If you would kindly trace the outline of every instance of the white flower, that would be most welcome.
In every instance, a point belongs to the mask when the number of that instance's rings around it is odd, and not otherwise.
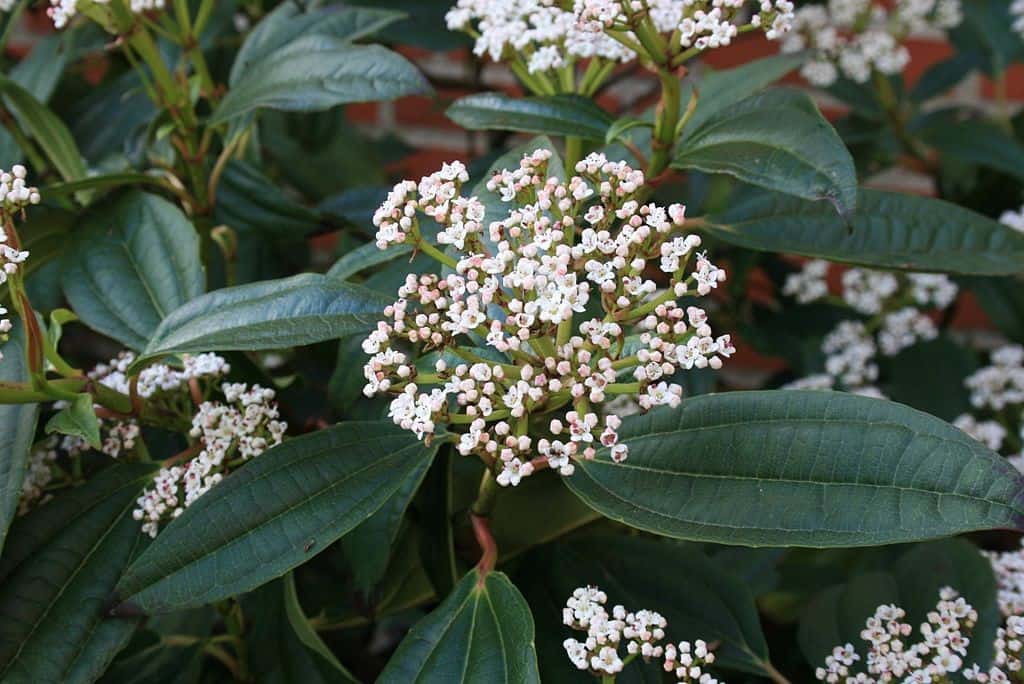
[[[50,0],[51,7],[46,10],[57,29],[64,28],[74,16],[78,14],[79,6],[79,0]],[[165,0],[129,0],[129,9],[134,13],[141,13],[165,8]],[[110,0],[90,0],[94,4],[105,5],[109,4]]]
[[[184,510],[221,481],[237,464],[234,460],[245,461],[260,455],[268,449],[281,443],[288,425],[280,420],[273,390],[239,383],[225,383],[220,387],[227,403],[204,401],[197,409],[192,421],[190,436],[200,448],[197,455],[184,463],[161,469],[154,479],[153,486],[144,490],[133,513],[135,519],[143,522],[142,531],[152,537],[156,536],[161,525],[181,515]]]
[[[680,233],[685,221],[685,207],[643,204],[636,198],[645,185],[644,173],[595,153],[581,161],[568,181],[549,177],[550,152],[542,148],[524,156],[517,169],[496,171],[486,188],[504,198],[509,206],[496,216],[488,216],[482,202],[460,195],[465,168],[456,162],[417,182],[399,182],[377,213],[378,246],[418,237],[420,213],[437,221],[452,260],[445,275],[408,275],[381,323],[364,339],[366,394],[391,393],[389,418],[421,439],[429,439],[442,424],[455,425],[458,452],[479,457],[491,465],[500,485],[516,486],[539,466],[548,466],[566,477],[574,472],[574,460],[595,458],[600,449],[617,463],[628,458],[628,445],[618,441],[619,418],[606,405],[617,397],[630,394],[645,409],[680,404],[683,389],[669,379],[680,370],[720,367],[735,351],[729,335],[715,335],[704,308],[679,306],[676,297],[707,293],[725,280],[727,274],[703,253],[695,254],[701,238]],[[401,348],[408,346],[455,354],[468,362],[436,367],[436,373],[423,374]],[[652,254],[669,261],[670,288],[658,294],[656,284],[642,276]],[[549,414],[550,434],[526,435],[529,418],[538,412]],[[594,297],[600,299],[603,318],[585,315]]]
[[[816,86],[829,87],[842,75],[858,83],[866,83],[875,71],[888,75],[900,74],[910,60],[910,53],[902,43],[912,33],[952,29],[963,21],[960,0],[898,0],[890,6],[871,0],[830,0],[823,5],[808,5],[797,10],[792,22],[792,29],[782,37],[782,52],[798,52],[809,49],[814,50],[814,57],[802,66],[801,73],[807,81]]]
[[[828,295],[828,287],[826,278],[829,268],[829,262],[822,260],[810,260],[805,263],[800,271],[787,276],[782,290],[783,294],[793,297],[801,304],[809,303],[821,299]]]
[[[1024,206],[1019,211],[1007,210],[1000,217],[1000,222],[1005,225],[1019,232],[1024,232]],[[1016,0],[1014,6],[1020,6],[1021,18],[1017,21],[1024,23],[1024,0]]]

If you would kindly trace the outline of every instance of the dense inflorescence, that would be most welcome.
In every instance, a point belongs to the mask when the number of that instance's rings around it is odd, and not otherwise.
[[[1004,453],[1016,468],[1024,473],[1024,347],[1017,345],[1006,345],[991,351],[989,365],[981,368],[965,378],[964,385],[967,390],[974,413],[960,415],[954,422],[957,427],[992,450]]]
[[[875,72],[885,75],[899,75],[910,61],[910,54],[903,42],[910,34],[928,30],[947,30],[959,25],[962,20],[960,0],[898,0],[890,7],[873,0],[829,0],[824,5],[807,5],[797,10],[792,29],[783,39],[782,48],[784,52],[798,52],[810,49],[816,55],[802,67],[801,74],[812,84],[825,87],[831,85],[841,76],[858,83],[866,83]]]
[[[803,304],[818,301],[829,301],[847,308],[859,318],[841,321],[822,341],[822,352],[826,355],[824,373],[807,377],[790,384],[786,389],[826,389],[841,388],[851,392],[880,397],[880,393],[873,385],[879,379],[878,354],[891,357],[916,344],[937,337],[938,329],[927,311],[945,309],[954,302],[958,294],[958,286],[946,276],[914,273],[900,274],[856,268],[847,269],[841,276],[841,295],[831,298],[827,279],[830,267],[826,261],[813,260],[804,264],[801,270],[788,276],[781,292]]]
[[[860,637],[868,646],[863,660],[852,644],[837,646],[827,658],[824,665],[816,670],[817,679],[834,684],[870,684],[895,681],[917,684],[947,680],[946,676],[964,671],[971,630],[978,621],[977,611],[953,590],[947,587],[940,591],[939,601],[918,629],[919,640],[912,641],[913,626],[905,621],[906,612],[897,605],[881,605],[867,621]],[[855,673],[859,663],[863,670]]]
[[[583,641],[568,637],[562,645],[573,665],[579,670],[588,671],[598,677],[616,676],[627,665],[638,657],[647,662],[659,660],[665,672],[672,673],[678,683],[718,684],[706,669],[716,659],[704,641],[670,643],[663,645],[668,622],[661,614],[650,610],[629,611],[622,605],[614,605],[610,611],[605,607],[607,596],[599,587],[578,587],[567,600],[563,613],[563,623],[574,630],[587,633]]]
[[[225,383],[220,387],[225,401],[206,401],[199,405],[192,421],[190,437],[196,441],[198,452],[182,464],[167,464],[156,476],[152,487],[146,489],[137,501],[138,506],[133,513],[135,519],[143,522],[142,531],[155,538],[161,525],[179,516],[200,497],[220,482],[235,468],[282,442],[287,426],[279,417],[274,391],[257,385],[250,386],[239,383]]]
[[[588,66],[588,82],[599,82],[614,64],[631,61],[648,54],[643,42],[651,45],[648,29],[668,36],[661,45],[669,57],[691,50],[696,52],[728,45],[741,32],[762,29],[770,39],[776,39],[788,30],[793,18],[794,4],[789,0],[651,0],[642,4],[633,0],[460,0],[447,14],[448,29],[468,32],[475,40],[474,53],[498,61],[505,61],[531,74],[546,77],[554,90],[569,90],[564,70],[583,60],[596,60]],[[643,30],[638,26],[649,18]]]
[[[496,466],[499,485],[515,485],[541,465],[572,475],[574,458],[592,459],[602,445],[616,462],[627,459],[628,446],[619,441],[620,416],[600,411],[600,406],[618,395],[632,395],[644,409],[679,405],[683,388],[672,379],[677,372],[694,368],[718,368],[735,351],[728,335],[714,336],[705,309],[679,303],[680,298],[708,295],[727,275],[701,251],[699,236],[678,234],[685,223],[685,207],[641,203],[644,173],[595,153],[578,164],[573,178],[561,181],[546,149],[525,155],[518,169],[498,171],[486,185],[508,207],[498,216],[488,216],[482,199],[460,194],[469,174],[456,162],[418,182],[399,183],[375,216],[378,247],[408,242],[441,260],[447,274],[409,275],[396,300],[362,346],[371,359],[365,366],[366,394],[392,393],[389,415],[394,422],[424,440],[445,424],[459,429],[457,450]],[[422,223],[438,225],[437,242],[458,257],[443,254],[423,239]],[[668,282],[662,291],[653,276]]]

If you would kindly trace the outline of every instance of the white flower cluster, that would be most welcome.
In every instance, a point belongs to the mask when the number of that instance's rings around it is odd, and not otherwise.
[[[878,379],[877,355],[893,356],[919,342],[934,339],[939,333],[933,321],[921,309],[943,309],[951,305],[958,295],[958,286],[946,276],[920,273],[897,274],[852,267],[841,275],[841,301],[855,312],[869,318],[867,322],[856,320],[843,321],[823,339],[822,350],[826,355],[825,374],[812,376],[788,385],[786,389],[831,389],[838,385],[852,392],[878,396],[878,392],[870,386]],[[828,276],[830,264],[821,260],[812,260],[805,263],[800,271],[788,275],[781,292],[804,304],[829,298]]]
[[[57,29],[64,28],[79,11],[79,0],[50,0],[51,7],[46,11]],[[164,9],[166,0],[130,0],[126,3],[131,13],[142,13],[150,11]],[[91,0],[92,4],[106,5],[110,4],[111,0]],[[115,3],[123,0],[113,0]]]
[[[953,589],[947,587],[940,590],[939,602],[919,629],[920,640],[912,644],[908,640],[913,631],[912,626],[902,620],[907,616],[903,609],[895,605],[880,605],[873,616],[867,619],[865,627],[860,636],[870,646],[863,662],[865,671],[854,674],[853,670],[861,658],[852,644],[838,645],[826,659],[824,667],[817,668],[815,673],[818,680],[834,684],[871,684],[896,681],[914,684],[949,681],[948,676],[964,670],[964,661],[970,641],[969,635],[978,618],[977,612]]]
[[[1013,30],[1019,34],[1024,39],[1024,0],[1014,0],[1010,7],[1010,14],[1011,14]]]
[[[901,73],[910,60],[910,53],[902,42],[912,33],[928,30],[947,30],[959,25],[962,20],[961,0],[897,0],[891,5],[873,0],[829,0],[823,5],[809,5],[798,9],[791,30],[782,41],[782,52],[798,52],[809,49],[817,55],[802,67],[801,74],[813,85],[829,87],[842,75],[857,83],[866,83],[875,71],[889,76]]]
[[[577,0],[576,7],[582,28],[591,32],[612,31],[630,32],[637,17],[649,15],[655,28],[659,33],[672,35],[681,48],[701,50],[729,45],[745,25],[762,29],[770,40],[779,39],[791,29],[794,18],[795,4],[789,0],[684,0]],[[747,23],[747,10],[753,6],[756,11]]]
[[[577,17],[570,3],[567,8],[555,0],[459,0],[446,16],[449,30],[468,31],[475,37],[474,54],[499,62],[516,55],[522,55],[530,73],[545,72],[562,68],[580,59],[600,58],[614,62],[627,62],[637,57],[633,51],[606,35],[579,30]]]
[[[193,405],[188,390],[189,382],[216,379],[230,373],[230,366],[223,357],[210,353],[195,355],[182,355],[182,366],[180,370],[164,364],[154,364],[144,369],[138,374],[137,391],[139,397],[145,399],[158,398],[163,408],[176,413],[188,412]],[[136,419],[101,419],[100,423],[102,442],[101,452],[113,458],[117,458],[134,449],[141,434],[141,429]],[[128,370],[137,358],[133,352],[124,351],[107,363],[99,364],[87,374],[90,379],[121,394],[129,395],[131,390]],[[88,444],[83,438],[76,436],[65,436],[61,442],[61,449],[74,457],[88,450]],[[57,401],[54,408],[63,408],[63,404]]]
[[[601,677],[617,675],[628,664],[638,656],[647,661],[664,658],[664,670],[675,674],[679,683],[717,684],[717,680],[703,669],[715,660],[704,641],[684,642],[662,646],[668,621],[659,613],[648,610],[629,611],[622,605],[613,606],[610,613],[606,608],[607,596],[599,587],[576,588],[563,609],[563,623],[575,630],[586,632],[586,638],[582,641],[570,637],[562,643],[569,658],[575,667]],[[624,644],[626,653],[625,659],[619,650]]]
[[[9,172],[0,170],[0,209],[9,216],[24,210],[27,206],[39,204],[41,200],[39,189],[26,185],[27,169],[21,165],[14,165]]]
[[[183,464],[162,468],[155,477],[152,489],[147,488],[137,501],[138,507],[133,512],[134,519],[143,521],[142,531],[152,537],[157,535],[160,525],[181,515],[185,509],[222,480],[233,468],[281,443],[288,425],[280,420],[277,405],[273,403],[275,392],[257,385],[249,386],[238,383],[224,383],[221,388],[226,403],[207,401],[200,405],[193,419],[190,435],[202,447],[197,455]]]
[[[17,3],[17,0],[0,0],[0,12],[10,12],[14,7]]]
[[[976,408],[999,412],[1007,407],[1024,404],[1024,347],[1017,345],[1007,345],[994,350],[990,356],[991,365],[980,369],[965,379],[965,385],[970,392],[970,402]]]
[[[459,0],[446,16],[448,29],[469,32],[475,39],[474,53],[500,62],[521,55],[530,73],[546,72],[561,69],[583,59],[599,58],[613,62],[628,62],[638,57],[633,48],[638,42],[633,32],[636,17],[649,15],[656,30],[665,34],[678,34],[675,49],[695,48],[699,50],[728,45],[746,23],[745,9],[754,4],[758,9],[749,24],[762,28],[771,39],[777,38],[787,31],[793,18],[793,3],[789,0],[695,0],[648,0],[642,3],[635,0]]]
[[[1002,224],[1011,228],[1016,231],[1024,233],[1024,206],[1019,211],[1007,210],[1001,215],[999,220]],[[1020,4],[1022,13],[1022,17],[1021,21],[1024,22],[1024,0],[1018,0],[1018,4]]]
[[[58,456],[57,448],[58,440],[56,436],[51,436],[35,445],[31,451],[26,466],[19,503],[18,516],[28,513],[33,507],[46,502],[48,498],[46,488],[52,481],[54,477],[54,470]]]
[[[395,303],[385,309],[385,318],[362,344],[367,355],[365,395],[393,392],[390,418],[423,440],[444,424],[464,426],[456,447],[462,455],[476,455],[497,468],[500,485],[516,485],[538,467],[550,466],[566,476],[573,472],[572,458],[594,458],[597,446],[607,447],[613,460],[625,460],[629,448],[618,441],[619,417],[606,413],[602,418],[594,407],[620,395],[632,395],[645,410],[661,405],[677,406],[683,389],[670,378],[681,369],[718,368],[735,351],[728,335],[714,337],[704,309],[680,306],[676,297],[707,294],[727,277],[698,248],[701,241],[696,235],[672,235],[684,224],[685,207],[641,204],[637,194],[644,184],[644,173],[595,153],[580,162],[568,183],[548,175],[551,152],[541,149],[525,156],[517,170],[498,172],[486,186],[511,205],[508,211],[486,224],[482,202],[459,194],[467,175],[461,163],[448,165],[438,174],[398,185],[375,216],[378,246],[408,241],[423,245],[417,216],[423,213],[442,227],[437,241],[460,253],[447,275],[409,275]],[[407,350],[444,352],[430,374],[417,367]],[[645,275],[649,264],[658,266],[669,288],[663,292]],[[480,350],[472,335],[489,347]]]

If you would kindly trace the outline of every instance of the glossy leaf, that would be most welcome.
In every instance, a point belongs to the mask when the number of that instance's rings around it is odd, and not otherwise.
[[[158,196],[136,192],[125,196],[112,205],[101,207],[76,234],[75,245],[65,255],[62,272],[62,285],[72,307],[86,325],[134,349],[142,349],[168,314],[200,295],[205,287],[205,277],[200,258],[199,236],[191,223],[177,207]]]
[[[53,184],[45,187],[40,191],[42,195],[49,198],[54,197],[71,196],[83,191],[94,190],[106,191],[120,187],[139,185],[161,185],[161,180],[158,176],[142,173],[128,172],[94,176],[74,181]]]
[[[794,198],[764,193],[739,200],[722,214],[709,217],[706,228],[711,235],[728,243],[756,250],[789,253],[872,267],[965,274],[996,275],[1024,272],[1024,235],[977,213],[941,200],[873,190],[861,190],[857,210],[846,220],[826,204],[802,201]]]
[[[604,140],[613,118],[588,98],[566,95],[520,98],[512,97],[503,93],[490,92],[473,94],[459,99],[447,109],[447,115],[452,121],[469,130],[502,130],[562,136],[573,136],[596,140]]]
[[[118,596],[152,614],[209,603],[251,590],[307,561],[375,513],[405,481],[409,473],[431,459],[434,451],[391,423],[345,423],[288,441],[243,466],[191,506],[161,532],[154,543],[133,563],[118,587]]]
[[[34,440],[39,413],[39,404],[10,404],[0,406],[0,553],[4,550],[8,529],[15,517],[21,497],[26,465]],[[29,381],[29,373],[25,363],[23,326],[18,322],[3,347],[3,358],[0,362],[0,383],[20,383]]]
[[[99,429],[99,422],[95,414],[92,396],[88,394],[79,394],[68,406],[54,415],[48,422],[45,429],[47,434],[60,434],[83,438],[93,449],[99,450],[102,446]]]
[[[802,65],[807,58],[804,53],[793,53],[776,55],[750,62],[738,67],[709,73],[696,84],[699,97],[697,108],[687,126],[688,130],[694,130],[728,110],[732,107],[762,91]],[[694,89],[694,84],[688,81],[683,89],[682,98],[684,107]]]
[[[342,666],[310,625],[296,597],[293,574],[289,574],[260,588],[243,599],[247,619],[253,623],[246,637],[250,648],[250,666],[256,681],[269,684],[287,684],[300,681],[306,684],[356,684],[357,680]]]
[[[145,350],[145,358],[154,358],[172,353],[240,350],[244,351],[278,349],[311,344],[369,330],[391,300],[368,289],[315,274],[304,274],[280,280],[259,282],[220,290],[201,296],[172,312],[157,329]]]
[[[995,123],[979,118],[960,117],[955,109],[930,113],[920,125],[922,129],[915,133],[926,143],[936,148],[943,159],[969,165],[989,168],[1009,175],[1019,181],[1024,181],[1024,147],[1009,134]],[[971,131],[969,136],[964,135],[965,130]]]
[[[304,11],[298,3],[286,2],[280,4],[262,20],[247,36],[232,65],[230,82],[233,87],[258,62],[278,49],[302,37],[312,35],[323,35],[350,42],[369,36],[404,16],[401,12],[363,7],[333,7],[312,11]]]
[[[520,684],[539,683],[533,620],[529,607],[517,589],[502,572],[492,572],[483,577],[474,569],[461,580],[454,590],[437,608],[415,625],[399,646],[378,680],[378,684],[417,684],[423,682],[445,682],[453,684],[480,682],[500,682]]]
[[[211,124],[221,123],[252,111],[264,108],[288,111],[322,111],[342,104],[396,99],[401,96],[430,93],[429,84],[410,62],[396,53],[379,46],[362,46],[326,36],[311,35],[294,41],[258,62],[228,93],[214,112]]]
[[[357,274],[374,266],[389,262],[402,256],[411,254],[413,250],[410,245],[394,245],[385,250],[379,249],[375,243],[368,243],[349,252],[340,258],[335,263],[327,272],[328,277],[346,280]]]
[[[130,514],[140,490],[153,474],[149,465],[119,465],[105,471],[83,488],[67,491],[13,525],[9,545],[0,563],[0,680],[7,682],[94,682],[130,637],[136,626],[136,620],[107,617],[109,595],[142,540],[138,522]]]
[[[242,161],[232,161],[227,166],[218,188],[216,210],[217,221],[235,229],[243,228],[256,230],[265,235],[284,238],[301,239],[319,227],[321,218],[319,213],[293,201],[256,167]]]
[[[719,643],[716,654],[718,665],[764,676],[769,661],[767,645],[761,629],[754,597],[741,579],[720,563],[708,558],[698,546],[660,539],[603,535],[585,537],[551,544],[530,553],[523,564],[522,585],[524,594],[530,602],[537,622],[539,658],[545,681],[588,682],[590,674],[575,671],[560,644],[567,637],[582,638],[562,623],[561,610],[574,589],[580,586],[599,586],[608,595],[609,605],[622,604],[629,610],[652,609],[662,613],[670,626],[669,634],[672,641],[702,639]],[[639,663],[623,671],[643,669]]]
[[[62,121],[48,108],[37,100],[32,94],[12,80],[0,75],[0,94],[27,132],[34,139],[63,178],[68,181],[84,178],[87,174],[85,163],[72,136]]]
[[[353,582],[358,589],[367,592],[383,577],[397,540],[406,511],[419,488],[431,464],[430,459],[424,459],[411,470],[395,492],[380,509],[345,536],[340,543],[353,570]]]
[[[759,546],[847,547],[914,541],[994,528],[1024,529],[1024,478],[1007,461],[945,422],[899,404],[841,393],[806,391],[714,393],[688,400],[677,410],[660,410],[626,420],[619,435],[630,448],[628,461],[616,465],[603,451],[596,460],[581,462],[567,484],[592,507],[612,519],[664,536],[720,543]]]
[[[857,178],[853,160],[839,136],[806,94],[787,90],[777,90],[754,96],[732,106],[686,135],[677,148],[673,166],[682,169],[692,168],[711,173],[724,173],[754,185],[810,200],[828,200],[843,212],[852,210],[857,200]]]

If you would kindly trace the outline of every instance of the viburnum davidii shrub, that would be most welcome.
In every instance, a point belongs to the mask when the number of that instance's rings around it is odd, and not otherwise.
[[[426,2],[2,0],[0,82],[0,682],[558,682],[1024,682],[1024,192],[1024,118],[1015,104],[1023,6],[1012,0],[826,0],[442,0]],[[439,138],[421,114],[444,103],[467,153],[423,154],[411,148]],[[948,58],[914,64],[922,36],[948,41]],[[992,102],[961,97],[987,76]],[[884,189],[910,173],[919,194]],[[848,105],[832,125],[818,101]],[[752,43],[771,57],[745,60]]]

